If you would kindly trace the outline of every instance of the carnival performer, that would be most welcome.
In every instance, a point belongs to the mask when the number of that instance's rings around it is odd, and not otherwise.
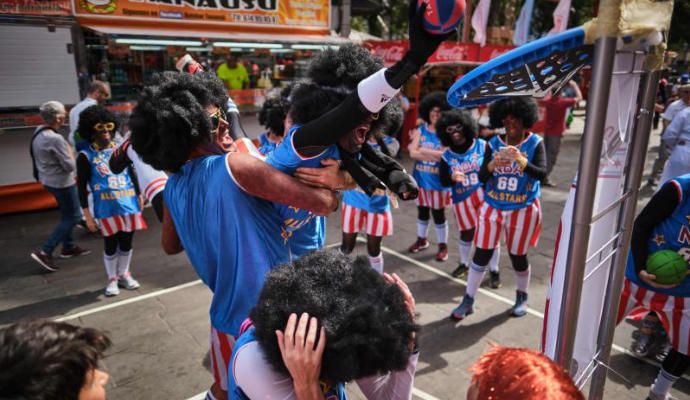
[[[413,321],[415,301],[406,284],[396,275],[380,275],[371,268],[363,256],[355,260],[334,251],[318,251],[270,271],[258,302],[245,326],[246,330],[238,339],[229,373],[231,380],[231,394],[234,399],[346,399],[345,383],[355,380],[367,400],[411,399],[418,354],[415,337],[417,328]]]
[[[379,189],[373,195],[369,196],[360,189],[346,190],[343,195],[343,205],[341,214],[342,238],[341,251],[345,254],[350,254],[354,249],[358,233],[363,231],[367,236],[367,252],[371,266],[379,273],[383,273],[384,261],[381,246],[383,237],[393,235],[393,217],[391,211],[391,202],[385,190]],[[403,111],[396,103],[394,107],[387,107],[382,111],[391,114],[384,119],[388,122],[384,127],[380,125],[377,131],[371,130],[367,136],[367,144],[373,148],[389,156],[394,158],[399,150],[398,141],[385,133],[395,134],[400,128],[403,118]]]
[[[327,214],[337,208],[338,198],[329,190],[311,188],[280,172],[253,156],[231,151],[234,147],[224,109],[228,97],[222,83],[214,75],[206,73],[194,74],[168,72],[155,76],[151,85],[144,88],[130,119],[132,146],[146,163],[159,170],[168,171],[170,175],[164,192],[163,249],[170,254],[184,250],[200,278],[213,292],[210,310],[211,329],[210,348],[214,383],[208,394],[209,398],[223,399],[227,397],[227,367],[234,342],[242,322],[256,303],[266,272],[276,265],[289,261],[289,252],[281,233],[282,221],[273,204],[278,202],[309,210],[319,215]]]
[[[291,125],[291,120],[286,124],[286,118],[288,118],[289,103],[285,97],[281,96],[267,98],[258,114],[259,123],[267,130],[259,135],[259,150],[262,154],[266,155],[273,151],[278,144],[282,142],[286,129],[286,125]]]
[[[112,172],[116,174],[120,173],[130,166],[133,166],[135,171],[139,188],[142,190],[145,201],[152,206],[159,221],[162,222],[163,218],[163,191],[168,178],[166,173],[155,169],[149,165],[143,162],[131,145],[130,139],[128,138],[113,151],[109,162],[109,166]]]
[[[637,339],[637,345],[649,344],[659,329],[665,329],[671,348],[662,363],[662,367],[649,392],[648,399],[655,400],[665,400],[670,398],[669,393],[671,387],[687,370],[690,365],[690,284],[690,277],[675,285],[667,285],[658,283],[655,276],[646,271],[647,258],[652,253],[662,250],[672,250],[678,252],[686,261],[690,261],[690,231],[688,227],[688,215],[690,215],[690,173],[668,180],[650,200],[635,220],[618,317],[618,322],[634,311],[647,311],[651,313],[644,320]]]
[[[85,109],[80,115],[79,134],[90,145],[81,151],[77,158],[77,174],[79,198],[88,229],[93,232],[97,231],[99,226],[104,239],[104,254],[103,258],[108,279],[105,296],[114,296],[119,294],[119,285],[131,291],[141,286],[131,275],[130,266],[133,252],[132,247],[134,232],[147,227],[141,213],[143,200],[139,194],[139,187],[135,184],[134,173],[130,168],[116,175],[109,169],[109,160],[117,145],[113,140],[117,127],[116,118],[104,106],[96,105]],[[94,215],[89,211],[87,185],[93,196]]]
[[[465,278],[469,268],[472,245],[478,221],[479,212],[484,200],[484,191],[479,176],[480,168],[483,163],[486,146],[486,142],[478,136],[478,126],[470,112],[461,110],[450,110],[442,113],[436,124],[437,135],[443,146],[447,147],[441,158],[439,170],[439,175],[442,185],[451,188],[453,207],[459,232],[459,240],[458,244],[460,259],[458,266],[452,273],[454,277]],[[500,277],[498,272],[491,268],[490,283],[492,288],[500,288]],[[490,261],[490,266],[497,262],[501,248],[497,247]]]
[[[413,175],[420,187],[420,191],[417,201],[418,216],[417,227],[417,239],[409,248],[409,252],[416,253],[428,248],[430,244],[427,239],[430,217],[430,213],[433,217],[438,244],[437,261],[445,261],[448,257],[447,241],[448,233],[448,226],[445,215],[445,208],[451,204],[451,191],[442,185],[439,176],[439,163],[444,150],[436,132],[435,126],[442,112],[450,108],[446,100],[446,94],[442,92],[432,92],[421,100],[419,106],[419,115],[423,122],[413,133],[412,140],[408,148],[411,156],[415,161],[413,169]]]
[[[527,255],[527,248],[536,246],[541,231],[540,182],[546,175],[546,159],[543,139],[529,129],[538,120],[537,104],[531,97],[513,97],[492,103],[489,113],[492,126],[505,128],[505,134],[496,135],[488,141],[479,178],[485,184],[484,202],[479,213],[479,222],[474,241],[476,248],[468,274],[466,292],[459,306],[452,311],[451,318],[461,320],[473,313],[476,293],[484,276],[486,268],[500,242],[501,232],[505,232],[505,239],[515,276],[517,286],[515,303],[510,312],[513,317],[523,317],[527,312],[528,290],[531,270]]]

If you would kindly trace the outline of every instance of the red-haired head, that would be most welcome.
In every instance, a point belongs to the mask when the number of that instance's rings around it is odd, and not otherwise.
[[[584,397],[574,384],[567,372],[541,353],[530,349],[495,346],[483,354],[472,368],[473,375],[472,384],[467,394],[467,400],[584,400]]]

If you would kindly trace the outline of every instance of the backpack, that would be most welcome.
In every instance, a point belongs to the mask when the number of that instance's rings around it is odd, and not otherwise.
[[[35,158],[33,150],[33,144],[37,136],[42,132],[52,128],[48,127],[45,126],[39,129],[34,133],[30,142],[30,155],[32,160],[33,176],[36,181],[39,181],[39,176]]]

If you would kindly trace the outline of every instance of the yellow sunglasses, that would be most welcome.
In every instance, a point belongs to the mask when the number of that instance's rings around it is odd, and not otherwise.
[[[102,123],[98,122],[100,123],[95,124],[93,128],[95,131],[100,132],[109,131],[113,131],[115,127],[115,123],[114,122],[110,122]]]

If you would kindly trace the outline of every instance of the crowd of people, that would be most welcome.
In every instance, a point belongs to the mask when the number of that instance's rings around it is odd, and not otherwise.
[[[401,144],[391,136],[401,128],[404,106],[396,99],[403,84],[416,73],[447,36],[430,34],[421,27],[424,7],[410,6],[409,49],[401,60],[387,69],[360,46],[347,45],[315,55],[305,79],[266,99],[258,118],[265,130],[257,145],[233,133],[237,120],[226,90],[245,86],[234,57],[215,74],[185,64],[180,72],[159,73],[144,89],[128,122],[129,133],[120,138],[118,120],[101,104],[108,96],[107,84],[93,82],[85,99],[70,111],[70,142],[57,133],[67,114],[59,102],[48,102],[40,107],[45,124],[36,130],[31,146],[36,178],[57,198],[62,217],[53,234],[31,257],[50,272],[58,270],[51,253],[62,242],[62,259],[89,253],[74,243],[72,229],[83,220],[86,228],[103,236],[103,260],[107,276],[106,297],[140,287],[130,271],[134,233],[147,227],[141,213],[146,202],[152,205],[162,226],[161,246],[168,255],[184,252],[197,273],[211,291],[209,351],[214,382],[206,399],[346,399],[344,384],[354,380],[368,399],[411,398],[419,351],[414,296],[399,276],[385,272],[382,239],[393,234],[392,208],[399,201],[417,200],[417,235],[408,252],[417,253],[429,249],[428,229],[433,218],[439,263],[448,260],[448,225],[445,209],[452,206],[459,235],[459,261],[452,274],[467,280],[464,296],[449,317],[460,322],[475,312],[476,293],[488,269],[491,288],[502,286],[498,266],[502,236],[514,271],[516,286],[512,317],[526,316],[531,269],[527,251],[536,245],[541,231],[541,185],[549,183],[566,123],[567,110],[582,98],[575,84],[571,100],[556,94],[545,100],[550,129],[543,138],[530,130],[539,118],[536,101],[529,97],[511,97],[491,103],[485,123],[467,110],[451,110],[442,91],[428,94],[419,104],[419,122],[408,149],[414,164],[411,174],[395,159]],[[637,220],[620,317],[636,306],[651,311],[647,318],[668,331],[671,347],[649,395],[653,400],[666,398],[671,386],[688,367],[688,330],[677,329],[690,319],[684,305],[690,280],[672,287],[660,285],[644,268],[650,236],[667,235],[666,249],[682,250],[683,242],[671,240],[687,213],[690,179],[677,165],[690,166],[683,149],[690,137],[690,113],[685,97],[690,89],[681,85],[680,97],[665,113],[664,143],[672,144],[664,184]],[[103,399],[108,375],[97,368],[111,340],[98,330],[45,321],[21,322],[0,331],[0,369],[14,372],[0,375],[0,397]],[[495,346],[474,365],[468,399],[584,399],[566,372],[536,351]],[[342,240],[339,250],[324,251],[326,217],[340,208]],[[351,258],[359,232],[366,235],[367,257]],[[647,290],[667,296],[668,302],[650,301]]]

